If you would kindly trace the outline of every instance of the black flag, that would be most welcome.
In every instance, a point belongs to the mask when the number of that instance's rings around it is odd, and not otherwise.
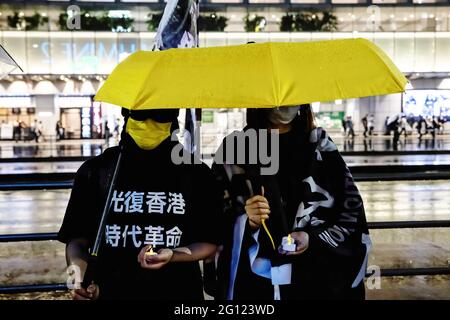
[[[157,34],[155,40],[155,50],[164,50],[172,48],[187,48],[198,47],[198,31],[197,24],[199,13],[199,9],[198,0],[168,0],[160,23],[158,27]],[[196,151],[197,147],[195,138],[198,130],[197,122],[200,118],[201,110],[191,109],[186,109],[184,120],[184,127],[182,131],[182,138],[184,147],[192,153]]]

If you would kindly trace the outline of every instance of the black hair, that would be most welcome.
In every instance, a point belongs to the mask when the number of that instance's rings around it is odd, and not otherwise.
[[[293,126],[304,133],[308,133],[316,127],[311,105],[309,104],[300,104],[300,110],[299,115],[296,116],[292,122]],[[247,128],[260,129],[267,129],[269,126],[269,121],[267,117],[268,112],[272,109],[259,109],[251,108],[247,109],[247,113],[246,117],[247,123]]]
[[[122,116],[126,117],[126,116],[138,121],[143,121],[149,118],[161,123],[165,123],[174,121],[178,117],[179,113],[179,109],[173,108],[175,109],[159,109],[137,110],[129,110],[125,108],[122,108]]]

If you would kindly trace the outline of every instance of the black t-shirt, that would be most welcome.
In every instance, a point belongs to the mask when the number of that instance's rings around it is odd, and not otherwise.
[[[145,151],[137,147],[132,140],[127,139],[121,166],[118,174],[104,236],[104,241],[101,247],[96,275],[96,282],[100,287],[100,297],[112,299],[202,299],[202,281],[198,262],[169,263],[159,270],[143,270],[137,262],[137,256],[142,247],[148,244],[154,245],[155,249],[180,247],[197,242],[220,244],[220,227],[217,219],[222,209],[221,196],[211,172],[205,164],[189,165],[185,164],[175,165],[170,158],[172,149],[175,144],[168,139],[155,149],[150,151]],[[106,197],[109,180],[117,160],[119,149],[115,147],[107,150],[101,155],[85,162],[78,170],[63,223],[59,233],[59,240],[66,243],[73,239],[80,238],[88,239],[92,247],[95,238]]]

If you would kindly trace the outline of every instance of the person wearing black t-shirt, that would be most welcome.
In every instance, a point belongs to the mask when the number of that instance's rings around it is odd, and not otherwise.
[[[66,243],[67,264],[79,266],[82,276],[86,270],[88,253],[93,245],[107,197],[108,186],[120,151],[123,155],[116,179],[94,276],[94,283],[87,288],[74,290],[74,299],[170,299],[203,300],[202,279],[199,261],[213,254],[220,241],[217,218],[221,211],[221,195],[210,170],[205,164],[174,164],[171,158],[173,148],[180,145],[170,140],[171,132],[177,125],[178,110],[153,110],[151,111],[125,112],[125,126],[120,147],[109,148],[101,155],[87,161],[78,170],[62,226],[58,235],[59,240]],[[149,254],[150,249],[156,254]]]

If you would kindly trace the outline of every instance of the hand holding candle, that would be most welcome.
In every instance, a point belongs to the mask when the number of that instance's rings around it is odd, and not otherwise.
[[[290,233],[287,237],[283,237],[282,242],[282,248],[284,251],[291,252],[295,252],[296,250],[296,245]]]
[[[145,257],[146,259],[148,255],[149,256],[157,255],[157,253],[153,251],[153,247],[151,246],[150,246],[145,253]]]
[[[141,267],[145,269],[150,269],[152,270],[159,269],[172,260],[173,252],[171,249],[165,248],[158,250],[158,252],[154,252],[152,246],[144,246],[141,250],[138,256],[137,260]]]
[[[279,248],[279,252],[282,254],[291,255],[298,255],[304,252],[308,248],[309,244],[309,237],[307,233],[302,231],[293,232],[286,237],[283,237],[282,244]]]

